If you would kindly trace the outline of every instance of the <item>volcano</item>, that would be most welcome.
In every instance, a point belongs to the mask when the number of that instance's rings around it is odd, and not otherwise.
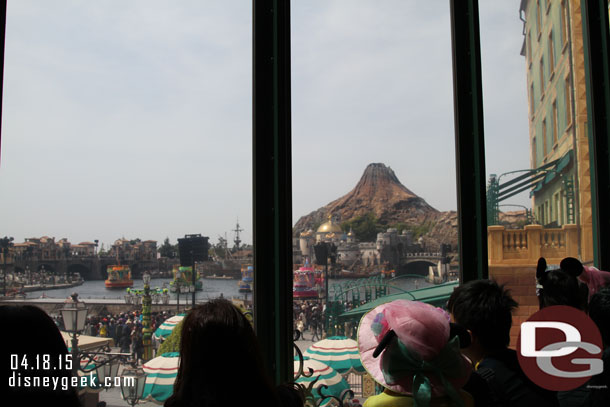
[[[373,213],[378,220],[379,224],[389,227],[397,223],[404,223],[410,225],[420,225],[428,222],[435,223],[441,213],[402,184],[392,169],[382,163],[372,163],[367,166],[361,178],[355,187],[347,194],[333,201],[313,212],[300,218],[294,226],[294,233],[298,234],[304,231],[314,228],[321,223],[327,220],[329,215],[340,222],[349,221],[357,217]]]

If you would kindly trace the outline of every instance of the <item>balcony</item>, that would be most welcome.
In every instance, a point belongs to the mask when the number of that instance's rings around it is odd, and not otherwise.
[[[507,229],[503,226],[488,226],[488,262],[489,266],[500,265],[515,265],[524,266],[535,265],[540,257],[545,257],[548,264],[558,264],[564,257],[578,257],[578,225],[570,224],[557,228],[544,228],[539,225],[528,225],[523,229]]]

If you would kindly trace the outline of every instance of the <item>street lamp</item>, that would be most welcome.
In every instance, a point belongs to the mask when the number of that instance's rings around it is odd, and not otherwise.
[[[180,281],[182,274],[179,268],[176,271],[175,275],[174,286],[176,290],[177,302],[177,312],[178,314],[180,310],[179,306],[180,292]]]
[[[64,307],[60,310],[64,323],[64,329],[71,337],[72,372],[74,377],[79,377],[78,373],[80,371],[86,374],[95,371],[100,384],[93,387],[97,388],[104,387],[105,377],[112,377],[117,375],[119,366],[117,362],[119,357],[129,356],[129,354],[102,352],[83,352],[79,350],[78,343],[78,336],[84,331],[88,309],[83,302],[78,300],[78,294],[73,292],[71,302],[66,303]],[[85,361],[83,368],[81,361]]]
[[[143,357],[144,361],[152,360],[152,349],[151,338],[152,334],[151,329],[151,307],[152,301],[150,293],[150,285],[151,277],[149,273],[145,272],[143,275],[144,288],[144,292],[142,302],[142,323],[143,327],[142,331],[143,335],[143,340],[144,352]]]
[[[121,391],[123,399],[127,401],[132,407],[142,398],[146,380],[146,375],[141,368],[129,368],[124,371],[122,375],[123,380],[121,380]]]

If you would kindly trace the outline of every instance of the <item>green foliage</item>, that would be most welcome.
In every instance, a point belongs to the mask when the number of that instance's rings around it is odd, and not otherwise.
[[[368,213],[354,218],[341,224],[342,229],[347,232],[352,229],[357,240],[364,242],[376,241],[377,233],[384,231],[385,225],[381,224],[373,212]]]
[[[171,333],[159,347],[158,352],[157,350],[157,355],[161,355],[167,352],[179,352],[180,344],[181,332],[184,320],[182,320],[175,326]]]
[[[410,226],[410,229],[413,233],[413,237],[416,239],[430,232],[436,223],[432,221],[427,221],[423,223],[418,225],[414,225]]]
[[[162,257],[164,257],[172,259],[177,257],[178,250],[178,246],[177,244],[173,245],[171,245],[168,237],[167,236],[163,243],[158,249],[158,251]]]

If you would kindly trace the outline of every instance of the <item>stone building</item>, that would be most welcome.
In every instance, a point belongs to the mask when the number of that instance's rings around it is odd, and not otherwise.
[[[579,253],[581,259],[586,262],[593,259],[592,221],[587,109],[581,9],[581,2],[574,0],[522,0],[520,7],[521,18],[524,23],[524,40],[521,53],[525,58],[528,90],[530,153],[531,168],[535,169],[554,163],[543,171],[547,174],[536,185],[531,194],[534,212],[537,222],[546,227],[561,227],[568,224],[578,224],[580,231]]]

